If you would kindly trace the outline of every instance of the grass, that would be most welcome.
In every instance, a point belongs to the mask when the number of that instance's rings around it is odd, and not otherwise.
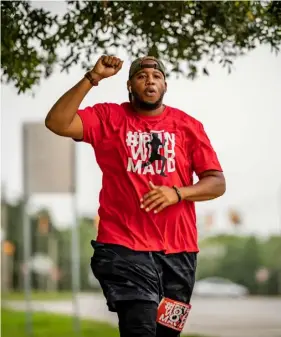
[[[73,321],[72,317],[43,313],[33,313],[33,337],[77,337],[73,329]],[[3,309],[2,312],[1,327],[2,333],[2,337],[25,337],[25,313]],[[81,320],[81,332],[80,336],[87,337],[119,337],[118,329],[106,323],[100,323],[90,320]],[[188,335],[187,337],[201,337],[198,335]]]
[[[73,321],[72,317],[43,313],[33,313],[33,337],[72,337],[76,336],[73,330]],[[4,309],[2,312],[1,326],[2,324],[2,337],[21,337],[25,336],[25,312],[20,312],[12,311]],[[105,337],[118,337],[118,332],[116,328],[104,323],[99,323],[92,321],[83,320],[81,323],[81,336],[86,337],[100,336]]]
[[[71,300],[72,298],[72,293],[70,292],[40,292],[32,291],[31,295],[31,299],[35,301],[46,301],[50,300],[50,301]],[[25,300],[25,294],[21,292],[11,292],[9,293],[2,293],[1,295],[1,299],[7,301],[21,301]]]

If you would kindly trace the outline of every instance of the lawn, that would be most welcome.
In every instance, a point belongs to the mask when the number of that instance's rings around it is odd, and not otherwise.
[[[32,291],[31,295],[31,299],[35,301],[37,300],[48,301],[48,300],[52,301],[67,300],[71,300],[72,298],[72,293],[70,292],[40,292]],[[9,293],[2,293],[1,295],[1,299],[7,301],[11,301],[16,300],[20,301],[25,300],[25,294],[22,292],[11,292]]]
[[[72,331],[73,323],[73,319],[70,317],[59,315],[40,313],[33,313],[33,337],[74,337],[78,336]],[[2,312],[1,327],[2,333],[2,337],[25,337],[25,314],[21,312],[12,311],[4,309]],[[118,330],[108,324],[95,322],[90,320],[81,320],[81,332],[80,337],[119,337]],[[198,335],[190,335],[184,337],[201,337]]]

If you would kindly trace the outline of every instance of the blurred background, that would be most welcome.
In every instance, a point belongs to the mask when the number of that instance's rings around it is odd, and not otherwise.
[[[187,336],[238,337],[281,337],[281,161],[280,150],[281,138],[280,127],[281,57],[279,52],[281,36],[280,2],[241,2],[237,1],[201,2],[163,2],[81,1],[77,2],[51,1],[2,1],[1,6],[1,67],[2,73],[1,102],[1,283],[2,333],[3,337],[34,336],[118,336],[116,315],[108,312],[98,283],[90,271],[90,259],[93,253],[90,241],[96,237],[99,222],[98,211],[102,177],[91,146],[56,137],[44,128],[45,116],[58,98],[79,81],[103,53],[113,54],[125,60],[123,69],[117,76],[103,82],[88,94],[81,104],[82,108],[100,102],[122,102],[127,100],[126,84],[130,62],[137,56],[148,54],[158,56],[164,61],[170,72],[165,103],[183,110],[203,123],[221,162],[227,181],[227,193],[217,200],[196,204],[200,251],[198,259],[197,279],[192,300],[193,307],[184,331]]]

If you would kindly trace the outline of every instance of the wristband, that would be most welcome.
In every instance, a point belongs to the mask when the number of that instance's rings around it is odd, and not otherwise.
[[[87,78],[92,85],[93,86],[98,86],[99,82],[93,78],[91,72],[87,72],[84,76],[86,78]]]
[[[174,189],[178,197],[178,201],[179,203],[182,199],[181,193],[179,189],[175,186],[171,187]]]

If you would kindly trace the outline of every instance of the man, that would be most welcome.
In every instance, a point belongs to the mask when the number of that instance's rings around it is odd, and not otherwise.
[[[91,71],[79,82],[56,102],[46,117],[46,126],[56,134],[86,142],[92,145],[95,151],[97,161],[103,173],[103,182],[100,197],[100,220],[97,241],[91,241],[95,251],[90,263],[93,271],[101,285],[110,311],[118,312],[120,337],[178,337],[187,318],[195,279],[196,257],[198,252],[196,223],[194,202],[217,198],[225,192],[225,181],[220,164],[201,123],[180,110],[164,105],[163,98],[167,89],[165,68],[162,62],[152,57],[141,58],[132,63],[127,84],[130,102],[119,105],[110,103],[99,104],[79,110],[79,106],[85,96],[93,87],[102,83],[104,79],[115,75],[121,70],[123,62],[118,58],[110,56],[102,56]],[[193,172],[199,177],[199,183],[193,184]]]

